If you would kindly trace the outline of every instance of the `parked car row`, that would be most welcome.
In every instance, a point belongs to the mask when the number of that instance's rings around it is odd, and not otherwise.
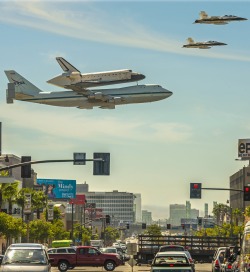
[[[83,246],[61,247],[48,249],[41,244],[31,243],[21,243],[17,244],[13,244],[8,247],[2,259],[0,257],[0,272],[15,272],[19,271],[26,272],[33,272],[37,271],[42,272],[51,272],[51,267],[56,266],[60,272],[64,272],[77,266],[90,266],[103,267],[107,271],[113,271],[115,268],[123,263],[121,256],[117,253],[103,253],[94,247],[88,246]]]

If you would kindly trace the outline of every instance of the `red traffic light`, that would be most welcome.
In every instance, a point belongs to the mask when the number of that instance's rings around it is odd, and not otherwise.
[[[250,186],[244,186],[244,201],[250,201]]]
[[[200,188],[199,187],[199,184],[195,183],[194,185],[193,183],[193,188],[196,189]]]

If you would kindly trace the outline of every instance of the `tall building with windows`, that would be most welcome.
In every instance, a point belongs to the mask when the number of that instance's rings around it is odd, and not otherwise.
[[[197,219],[197,218],[199,215],[199,210],[195,209],[191,209],[191,205],[190,201],[186,201],[186,205],[182,204],[170,204],[170,216],[169,221],[172,226],[180,226],[182,220],[193,219]]]
[[[142,217],[141,202],[141,194],[134,194],[135,197],[134,200],[135,209],[134,207],[135,213],[135,221],[138,222],[142,222]]]
[[[152,213],[146,210],[142,210],[142,222],[148,224],[146,225],[151,225],[152,223]]]
[[[181,224],[181,220],[182,218],[186,218],[186,205],[182,204],[170,204],[170,224],[173,226],[179,226]]]
[[[134,206],[134,193],[122,192],[117,191],[119,190],[115,190],[111,192],[88,192],[84,193],[86,197],[87,203],[94,203],[96,204],[96,208],[98,208],[102,209],[104,215],[110,215],[112,225],[117,225],[120,223],[132,223],[135,221]]]
[[[230,177],[230,189],[235,189],[240,191],[230,191],[230,206],[232,209],[236,209],[237,208],[243,211],[245,210],[245,207],[250,205],[250,201],[244,201],[243,194],[244,196],[243,192],[244,186],[249,186],[250,184],[250,166],[246,166],[248,167],[244,167],[235,173],[231,176]]]

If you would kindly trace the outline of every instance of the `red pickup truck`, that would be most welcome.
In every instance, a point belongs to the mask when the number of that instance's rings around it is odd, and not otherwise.
[[[120,258],[119,254],[109,253],[102,253],[94,247],[88,246],[78,246],[76,247],[72,247],[70,251],[69,248],[63,248],[49,249],[48,252],[49,257],[52,261],[51,266],[58,266],[59,271],[64,272],[77,266],[100,266],[104,267],[106,271],[114,271],[115,267],[121,265],[122,261]]]

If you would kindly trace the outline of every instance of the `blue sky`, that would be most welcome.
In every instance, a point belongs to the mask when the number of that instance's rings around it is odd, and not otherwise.
[[[250,3],[246,1],[125,1],[1,1],[0,30],[1,34],[0,53],[0,68],[2,72],[0,84],[0,112],[3,129],[3,153],[12,153],[20,156],[31,155],[33,160],[54,159],[71,159],[74,152],[86,152],[88,158],[92,158],[92,152],[111,152],[111,175],[107,177],[92,176],[92,163],[82,166],[74,166],[70,164],[41,164],[33,167],[40,178],[76,179],[78,183],[87,182],[91,191],[108,191],[117,190],[142,194],[142,208],[153,211],[153,218],[167,218],[169,204],[184,204],[189,198],[189,182],[202,182],[203,187],[229,187],[229,176],[243,167],[244,163],[236,161],[238,138],[249,138],[250,128],[248,112],[250,92],[249,81],[250,49],[250,21],[236,22],[221,26],[192,24],[199,16],[200,10],[204,10],[210,15],[219,15],[232,14],[250,19]],[[128,68],[146,75],[141,84],[159,84],[174,93],[170,98],[154,103],[121,106],[113,110],[81,110],[74,108],[62,108],[16,101],[14,104],[6,104],[5,90],[8,82],[3,70],[15,70],[44,91],[61,91],[61,89],[45,82],[62,71],[54,58],[58,56],[62,56],[84,73]],[[204,203],[208,202],[211,213],[213,201],[225,203],[229,196],[227,191],[202,191],[202,200],[191,200],[192,208],[203,209]],[[198,41],[215,40],[229,45],[206,50],[181,48],[189,36]]]

